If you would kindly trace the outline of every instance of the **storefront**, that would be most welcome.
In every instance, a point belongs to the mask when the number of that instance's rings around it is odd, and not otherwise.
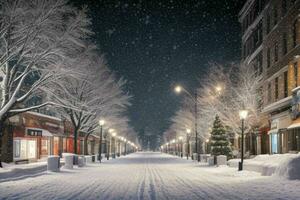
[[[37,159],[37,139],[35,138],[14,138],[14,160],[28,159],[33,160]]]
[[[269,136],[269,143],[270,153],[272,154],[287,153],[288,151],[288,147],[287,143],[288,143],[287,139],[288,131],[288,127],[290,126],[291,122],[291,118],[288,111],[286,111],[279,114],[272,116],[271,126],[271,130],[268,132]]]

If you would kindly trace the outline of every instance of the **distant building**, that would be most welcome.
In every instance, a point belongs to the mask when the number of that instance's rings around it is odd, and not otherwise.
[[[248,0],[240,12],[240,21],[242,25],[242,62],[246,65],[253,66],[264,76],[263,81],[259,90],[262,98],[261,107],[262,120],[267,119],[267,126],[261,128],[257,134],[251,138],[249,143],[255,143],[256,153],[285,153],[293,151],[300,151],[300,134],[299,103],[297,95],[299,89],[300,81],[300,23],[299,19],[300,9],[300,0]]]

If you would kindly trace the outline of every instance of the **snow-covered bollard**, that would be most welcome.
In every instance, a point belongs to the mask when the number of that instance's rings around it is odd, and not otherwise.
[[[219,155],[218,157],[217,155],[217,164],[218,166],[223,165],[227,165],[227,156],[223,155]]]
[[[93,162],[92,157],[93,156],[85,156],[86,163],[89,164]]]
[[[200,162],[205,162],[203,163],[207,162],[207,158],[210,157],[206,154],[200,154]]]
[[[78,159],[78,167],[84,167],[85,165],[85,160],[84,156],[79,156]]]
[[[193,160],[196,161],[198,160],[198,154],[197,153],[193,153]]]
[[[71,154],[67,154],[69,155],[64,155],[65,163],[64,168],[69,169],[73,169],[73,164],[74,156]]]
[[[210,166],[214,166],[215,165],[214,156],[212,156],[208,158],[208,165]]]
[[[59,172],[60,170],[60,157],[58,156],[49,156],[47,160],[47,171],[54,172]]]

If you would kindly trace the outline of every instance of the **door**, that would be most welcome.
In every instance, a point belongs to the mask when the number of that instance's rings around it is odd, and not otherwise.
[[[272,133],[270,137],[271,137],[271,154],[277,154],[278,152],[278,134],[276,133]]]

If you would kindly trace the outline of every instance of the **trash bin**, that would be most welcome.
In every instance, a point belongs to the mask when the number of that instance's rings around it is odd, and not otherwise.
[[[64,168],[69,169],[73,169],[73,164],[74,156],[72,155],[66,155],[64,156],[65,162]]]
[[[85,156],[86,163],[89,164],[93,162],[92,160],[92,156]]]
[[[60,157],[58,156],[49,156],[47,160],[47,171],[54,172],[59,172],[60,170]]]
[[[84,156],[79,156],[78,159],[78,167],[84,167],[85,165],[85,160]]]

